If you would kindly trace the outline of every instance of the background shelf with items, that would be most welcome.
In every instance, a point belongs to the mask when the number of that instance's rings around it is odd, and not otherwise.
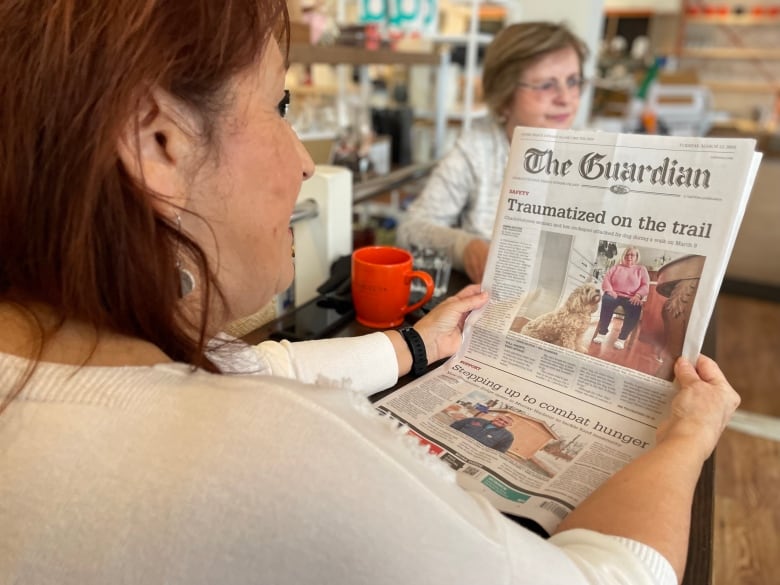
[[[481,99],[481,64],[485,47],[494,39],[492,34],[478,31],[472,34],[433,35],[426,40],[440,55],[442,60],[438,68],[415,66],[409,69],[409,104],[413,108],[415,117],[414,133],[418,142],[431,143],[433,148],[420,148],[415,154],[414,162],[420,164],[436,160],[449,151],[460,133],[469,129],[472,121],[488,116],[488,109]]]
[[[746,290],[776,290],[780,285],[780,272],[775,264],[765,262],[766,251],[776,249],[780,244],[780,235],[774,225],[778,216],[777,184],[780,177],[780,136],[777,123],[780,112],[780,52],[778,45],[780,34],[780,4],[775,0],[754,0],[743,3],[735,0],[716,4],[685,1],[680,19],[678,55],[681,66],[695,67],[701,79],[713,92],[715,107],[729,113],[729,117],[715,124],[709,134],[715,136],[756,138],[758,148],[764,155],[727,269],[724,286],[736,286]]]
[[[598,58],[598,75],[594,81],[594,91],[591,126],[605,130],[627,132],[646,132],[679,135],[706,135],[718,114],[714,112],[711,88],[700,82],[697,70],[680,65],[677,56],[679,50],[680,2],[652,3],[607,1],[605,7],[602,43]]]
[[[392,161],[384,159],[375,171],[384,175],[394,167],[430,160],[440,154],[448,114],[445,107],[435,107],[426,118],[435,130],[424,144],[426,152],[412,154],[410,140],[413,112],[406,111],[415,107],[410,103],[410,79],[421,70],[425,78],[424,97],[427,107],[443,99],[440,95],[448,77],[448,56],[440,52],[403,52],[383,49],[368,51],[358,47],[317,47],[292,45],[291,50],[291,66],[288,72],[287,85],[293,97],[289,115],[290,121],[317,163],[329,162],[333,142],[340,138],[360,143],[357,149],[370,150],[374,131],[383,131],[385,127],[403,123],[407,126],[396,133]],[[356,181],[371,178],[355,167]],[[427,77],[432,70],[430,86]],[[329,140],[331,145],[320,145]]]
[[[293,96],[288,118],[317,163],[345,165],[353,172],[356,197],[353,205],[356,233],[367,225],[384,238],[400,217],[402,201],[415,196],[434,161],[439,159],[473,119],[487,115],[487,109],[479,103],[479,53],[492,39],[490,26],[497,30],[503,23],[503,2],[423,0],[414,4],[419,7],[438,6],[433,25],[417,30],[411,25],[392,19],[388,13],[400,3],[390,0],[376,2],[320,1],[315,8],[329,13],[333,22],[325,24],[321,17],[318,30],[326,31],[320,38],[304,33],[294,37],[290,50],[287,86]],[[381,180],[392,175],[392,181]]]
[[[290,122],[318,165],[337,164],[350,170],[352,175],[349,197],[350,203],[342,228],[352,225],[353,238],[349,249],[367,244],[387,243],[387,233],[395,227],[398,205],[397,189],[402,185],[413,182],[426,174],[428,170],[412,164],[408,152],[400,157],[402,168],[394,168],[392,147],[409,149],[409,143],[401,136],[391,145],[389,136],[376,135],[374,118],[381,115],[385,121],[406,118],[411,126],[411,115],[405,115],[408,107],[392,97],[395,82],[403,83],[404,71],[413,66],[438,67],[441,60],[435,52],[404,52],[387,49],[368,50],[354,46],[327,46],[291,45],[287,85],[293,97],[289,114]],[[375,197],[385,192],[392,194],[386,200],[376,201]],[[382,87],[375,83],[374,79],[382,79]],[[348,195],[344,189],[342,199]],[[302,191],[309,186],[305,182]]]
[[[726,0],[713,4],[688,0],[683,3],[680,21],[677,55],[680,67],[695,69],[700,77],[700,82],[710,88],[713,94],[713,105],[718,110],[727,112],[732,119],[750,119],[765,127],[775,127],[777,101],[780,94],[780,49],[777,44],[780,33],[780,3],[756,0],[749,3]]]
[[[313,136],[320,140],[330,137],[331,142],[347,131],[366,135],[361,138],[367,141],[371,132],[371,107],[380,108],[389,106],[387,97],[381,99],[371,80],[378,78],[393,80],[400,78],[396,67],[425,66],[439,66],[441,58],[432,52],[405,52],[386,49],[370,50],[352,46],[320,46],[293,44],[290,50],[290,66],[287,77],[287,85],[293,97],[289,114],[290,122],[305,143]],[[309,150],[316,162],[330,162],[322,159],[323,154]]]
[[[466,130],[472,119],[485,115],[487,110],[475,101],[479,76],[476,66],[478,51],[492,40],[492,35],[484,31],[485,27],[500,28],[504,12],[501,1],[484,2],[477,0],[462,2],[424,0],[415,3],[416,10],[438,9],[432,23],[415,23],[411,15],[406,15],[407,21],[392,16],[394,11],[410,9],[405,4],[390,0],[375,2],[341,0],[333,3],[326,0],[315,5],[324,10],[330,8],[338,22],[318,27],[332,32],[317,38],[298,33],[291,47],[288,85],[292,92],[291,122],[304,140],[312,131],[322,137],[323,132],[331,132],[333,138],[356,123],[354,110],[362,104],[371,104],[372,108],[413,108],[415,122],[419,122],[414,155],[399,161],[393,145],[394,164],[424,163],[440,158],[455,138],[449,127],[454,121]],[[459,66],[456,54],[460,50],[466,54]],[[494,20],[485,21],[483,12]]]

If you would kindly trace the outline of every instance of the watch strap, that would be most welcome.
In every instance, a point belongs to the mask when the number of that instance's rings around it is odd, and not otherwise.
[[[424,343],[420,335],[415,329],[410,327],[399,330],[410,351],[412,356],[412,364],[411,373],[416,377],[418,377],[426,372],[428,364],[427,354]]]

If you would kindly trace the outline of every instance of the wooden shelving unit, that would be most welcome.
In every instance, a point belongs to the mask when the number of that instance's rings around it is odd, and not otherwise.
[[[444,153],[445,130],[449,122],[458,123],[463,130],[468,129],[472,119],[485,116],[488,112],[484,105],[474,103],[473,98],[477,48],[489,44],[493,35],[478,32],[477,23],[480,16],[504,15],[506,0],[450,0],[468,16],[469,30],[462,34],[444,34],[430,35],[424,39],[429,42],[430,50],[418,52],[386,49],[368,50],[362,47],[340,46],[313,46],[306,44],[294,43],[290,45],[289,60],[290,64],[312,65],[317,64],[337,66],[338,79],[335,87],[324,88],[323,94],[343,96],[346,91],[348,69],[343,66],[359,67],[362,98],[368,100],[371,91],[367,71],[368,66],[379,65],[393,65],[410,67],[419,65],[435,67],[435,97],[430,104],[426,104],[426,112],[417,112],[417,119],[431,120],[434,126],[433,151],[434,158],[440,158]],[[466,77],[463,104],[449,111],[442,105],[445,101],[445,85],[443,81],[450,66],[450,53],[453,45],[465,45],[467,49]],[[311,95],[317,90],[310,90],[300,90]],[[337,118],[341,120],[345,117],[340,114]]]
[[[337,46],[318,46],[294,44],[290,46],[289,61],[295,63],[308,64],[353,65],[357,66],[366,65],[438,65],[440,61],[439,55],[434,52],[429,53],[396,51],[386,49],[368,50],[359,47]]]
[[[763,16],[757,16],[750,14],[707,15],[686,15],[685,18],[690,23],[707,24],[711,25],[750,26],[763,25],[772,26],[780,24],[780,16],[771,15]]]
[[[780,89],[780,45],[777,41],[780,36],[780,14],[770,13],[770,6],[757,1],[744,3],[737,0],[728,1],[719,7],[722,13],[702,13],[707,8],[697,1],[684,0],[681,9],[677,53],[680,68],[696,70],[702,84],[708,86],[713,93],[716,107],[740,116],[750,116],[771,106],[775,96]]]
[[[342,98],[347,94],[354,72],[353,67],[358,69],[360,99],[369,101],[372,92],[369,70],[371,66],[398,66],[403,67],[426,66],[433,70],[431,76],[435,94],[422,108],[416,104],[415,117],[434,127],[432,156],[438,160],[444,153],[445,133],[449,125],[457,124],[462,130],[468,129],[472,119],[487,116],[487,108],[482,104],[474,103],[474,85],[478,47],[488,45],[493,38],[491,34],[479,32],[477,25],[480,19],[494,19],[505,17],[508,0],[448,0],[449,5],[465,19],[468,31],[449,34],[428,34],[421,39],[421,43],[415,45],[416,51],[382,49],[368,50],[362,47],[337,45],[327,46],[316,46],[295,42],[291,43],[288,60],[291,64],[308,65],[329,65],[336,68],[335,83],[328,80],[323,84],[307,87],[302,84],[292,84],[294,91],[303,96],[337,96],[337,117],[339,126],[344,126],[345,109]],[[464,45],[466,49],[466,60],[463,103],[451,108],[446,105],[448,95],[445,79],[450,70],[452,46]],[[336,16],[342,23],[346,13],[344,3],[341,2]]]
[[[759,48],[717,47],[711,48],[683,48],[680,54],[681,58],[702,59],[743,60],[780,60],[780,49]]]
[[[367,71],[368,66],[381,65],[409,67],[417,65],[432,66],[441,70],[446,57],[443,52],[437,49],[425,52],[417,52],[385,49],[368,50],[362,47],[335,45],[327,46],[292,43],[290,47],[288,60],[291,64],[310,65],[329,65],[337,68],[336,85],[297,86],[293,90],[300,95],[314,96],[319,95],[336,96],[337,102],[341,101],[341,111],[336,114],[340,125],[345,126],[343,121],[346,117],[343,99],[347,92],[348,79],[351,75],[350,68],[357,67],[360,71],[359,90],[363,100],[368,101],[371,89]],[[436,143],[437,149],[446,123],[446,113],[437,110],[433,117],[436,128],[442,130],[437,132]],[[309,139],[312,133],[305,130],[300,133],[303,138]]]
[[[780,83],[743,82],[715,81],[708,81],[704,83],[713,91],[725,91],[743,93],[754,93],[758,94],[771,93],[775,93],[780,91]]]

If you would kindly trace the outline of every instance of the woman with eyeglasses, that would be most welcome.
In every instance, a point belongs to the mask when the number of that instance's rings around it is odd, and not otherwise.
[[[588,53],[585,43],[564,25],[545,22],[528,22],[508,26],[499,33],[487,49],[484,61],[482,81],[484,96],[491,115],[488,119],[475,122],[470,131],[459,138],[454,147],[438,164],[422,192],[410,206],[398,230],[399,244],[408,247],[432,247],[448,250],[455,268],[464,271],[473,282],[481,282],[485,266],[513,131],[516,126],[568,129],[572,126],[577,112],[584,83],[582,67]]]

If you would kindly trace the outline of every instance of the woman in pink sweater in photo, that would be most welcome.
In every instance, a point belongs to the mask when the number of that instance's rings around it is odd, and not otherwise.
[[[597,334],[592,343],[600,344],[604,342],[614,312],[617,307],[622,307],[624,312],[623,324],[617,340],[613,344],[614,348],[620,350],[624,349],[626,340],[637,324],[641,315],[642,305],[649,291],[649,275],[646,266],[639,264],[640,256],[638,249],[634,247],[627,247],[622,254],[620,262],[609,269],[605,275],[602,284],[603,294]]]

